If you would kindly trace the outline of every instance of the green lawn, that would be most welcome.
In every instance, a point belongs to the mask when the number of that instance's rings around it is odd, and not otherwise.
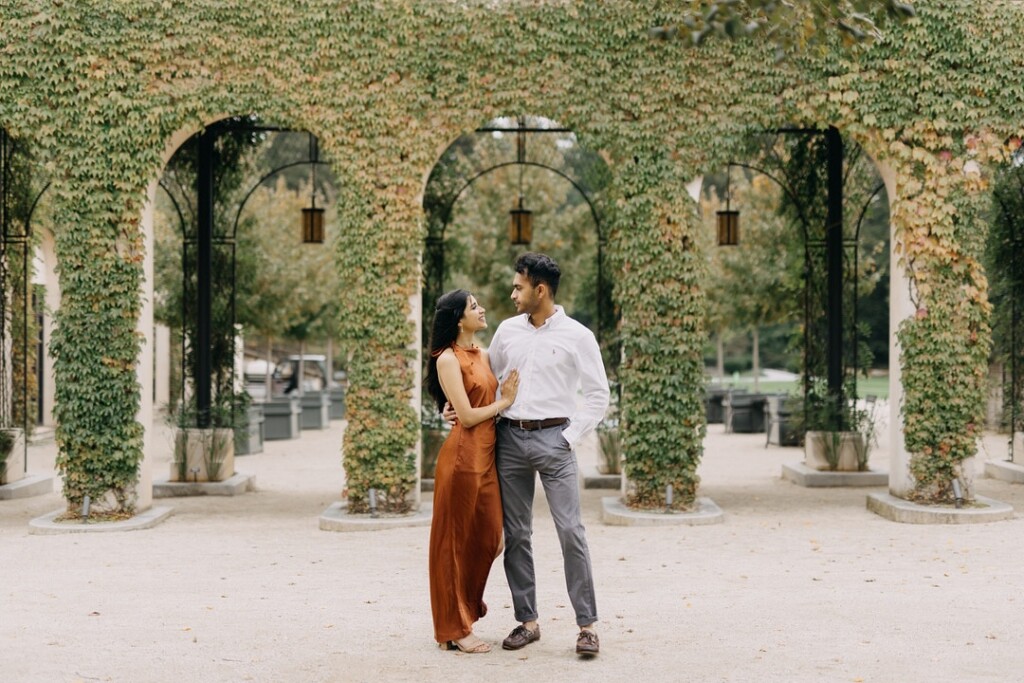
[[[867,378],[859,377],[858,382],[858,395],[862,398],[869,395],[873,395],[881,399],[888,397],[889,385],[889,377],[873,377]],[[788,381],[762,380],[759,384],[759,390],[763,393],[787,393],[798,394],[802,392],[800,380]],[[753,386],[753,378],[748,376],[727,378],[725,385],[745,388],[751,391]]]

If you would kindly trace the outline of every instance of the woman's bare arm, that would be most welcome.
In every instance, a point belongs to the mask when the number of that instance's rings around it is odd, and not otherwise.
[[[510,386],[508,381],[502,385],[503,397],[488,405],[476,408],[472,407],[464,386],[459,361],[452,350],[446,350],[437,358],[437,367],[438,377],[443,390],[449,402],[455,411],[460,423],[469,428],[494,417],[513,403],[518,384],[518,376],[516,371],[512,371],[515,375]],[[504,395],[508,392],[507,386],[513,391],[511,396]]]

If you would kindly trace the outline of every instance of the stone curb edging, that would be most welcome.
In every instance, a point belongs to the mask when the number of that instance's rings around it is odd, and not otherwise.
[[[18,481],[0,486],[0,500],[8,500],[28,498],[51,493],[54,491],[53,476],[37,475],[28,475]]]
[[[222,496],[234,496],[255,490],[255,475],[237,472],[227,479],[217,482],[171,482],[165,479],[153,481],[153,498],[164,498],[213,495]]]
[[[984,472],[987,477],[1015,484],[1020,484],[1024,483],[1024,466],[1007,460],[1001,460],[997,461],[992,460],[984,462]]]
[[[635,511],[624,505],[620,497],[603,497],[601,519],[604,524],[614,526],[692,526],[722,523],[724,519],[723,511],[709,498],[699,496],[696,500],[697,510],[693,512],[678,512],[668,513],[648,511]]]
[[[887,472],[877,470],[859,471],[825,471],[813,469],[802,462],[782,465],[782,478],[800,486],[811,488],[824,487],[857,487],[888,486],[889,477]]]
[[[131,531],[151,528],[168,518],[172,513],[173,509],[165,506],[151,508],[134,516],[130,519],[111,522],[57,522],[53,520],[66,510],[58,510],[36,518],[29,522],[29,533],[38,535],[47,534],[88,533],[126,531]]]
[[[867,495],[867,509],[891,521],[914,524],[959,524],[984,523],[1012,519],[1014,515],[1013,508],[1008,504],[981,496],[976,496],[975,501],[986,507],[967,507],[959,509],[948,506],[931,506],[918,504],[898,498],[887,492],[874,492]]]
[[[381,516],[374,518],[367,514],[347,514],[347,502],[342,501],[331,504],[319,518],[319,529],[326,531],[348,532],[357,531],[373,531],[396,528],[429,526],[432,518],[432,505],[424,502],[418,511],[409,515]]]
[[[595,466],[585,467],[583,473],[583,488],[588,490],[595,489],[615,490],[617,491],[621,489],[621,474],[603,474]]]

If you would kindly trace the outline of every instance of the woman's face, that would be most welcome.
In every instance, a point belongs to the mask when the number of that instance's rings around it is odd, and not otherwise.
[[[485,310],[477,301],[473,295],[469,295],[467,299],[467,303],[460,323],[463,330],[467,332],[474,333],[487,327],[485,315]]]

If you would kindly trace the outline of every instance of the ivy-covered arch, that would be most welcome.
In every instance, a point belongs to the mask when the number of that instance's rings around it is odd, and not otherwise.
[[[605,155],[613,173],[608,255],[621,275],[615,295],[623,310],[625,442],[632,503],[659,504],[666,484],[673,484],[680,507],[692,501],[704,427],[699,350],[703,341],[702,256],[694,236],[701,227],[684,183],[723,162],[749,131],[791,123],[820,127],[831,123],[857,137],[896,176],[893,220],[897,245],[912,284],[917,312],[899,326],[904,389],[903,422],[913,481],[908,496],[941,501],[960,462],[974,452],[989,338],[986,284],[978,259],[985,232],[978,212],[986,181],[985,160],[1003,152],[1003,140],[1018,130],[1024,94],[1005,88],[1005,75],[1020,72],[1024,39],[1014,31],[1024,12],[1014,3],[965,3],[952,0],[917,0],[917,17],[892,27],[875,43],[850,47],[829,39],[778,64],[770,44],[715,42],[700,48],[650,38],[651,26],[683,23],[679,2],[548,0],[520,3],[359,0],[335,7],[311,0],[288,3],[217,0],[158,5],[142,0],[47,4],[17,0],[0,14],[0,120],[47,151],[52,161],[62,304],[51,349],[56,357],[59,460],[69,503],[111,494],[115,506],[129,510],[144,449],[137,365],[145,251],[140,221],[148,187],[159,171],[168,139],[185,127],[197,127],[224,112],[256,111],[317,135],[341,179],[338,270],[349,291],[342,333],[354,354],[344,455],[351,511],[362,510],[369,485],[385,491],[385,508],[403,510],[416,480],[412,457],[418,421],[409,399],[415,383],[416,296],[424,182],[444,145],[474,125],[508,112],[545,113],[578,132],[580,143]],[[978,160],[981,172],[963,172],[969,159]],[[394,310],[406,313],[396,328]]]

